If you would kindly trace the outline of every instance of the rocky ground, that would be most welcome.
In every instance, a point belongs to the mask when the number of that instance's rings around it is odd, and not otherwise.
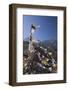
[[[31,53],[27,50],[25,54],[23,56],[23,60],[24,58],[23,63],[23,74],[38,74],[51,73],[56,73],[57,71],[57,58],[55,57],[57,57],[56,53],[53,52],[48,50],[47,48],[39,47],[35,47],[35,48],[34,52]]]

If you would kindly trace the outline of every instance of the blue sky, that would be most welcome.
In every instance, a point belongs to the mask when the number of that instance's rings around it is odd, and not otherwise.
[[[34,37],[38,40],[42,40],[40,41],[47,40],[56,40],[57,38],[57,17],[55,16],[37,16],[29,15],[25,15],[23,16],[23,20],[24,28],[23,26],[24,32],[23,30],[24,34],[24,39],[29,37],[30,27],[31,29],[31,24],[32,24],[40,25],[40,29],[39,27],[38,30],[34,33]]]

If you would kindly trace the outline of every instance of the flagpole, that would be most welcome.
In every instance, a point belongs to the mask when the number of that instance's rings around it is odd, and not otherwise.
[[[32,42],[33,40],[33,34],[36,30],[36,29],[40,27],[38,26],[34,26],[36,25],[32,24],[31,27],[29,38],[29,51],[32,52],[33,50]]]
[[[32,29],[31,27],[29,38],[29,52],[31,50],[31,46],[32,38],[32,31],[31,33]]]

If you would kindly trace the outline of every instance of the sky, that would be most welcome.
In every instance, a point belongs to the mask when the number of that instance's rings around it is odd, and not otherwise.
[[[24,32],[23,30],[24,34],[24,39],[28,38],[29,36],[30,31],[31,27],[31,24],[40,25],[40,26],[33,35],[35,38],[36,39],[41,41],[46,40],[57,40],[57,17],[55,16],[37,16],[33,15],[35,16],[31,15],[24,15],[23,18],[23,23],[24,27],[23,28]]]

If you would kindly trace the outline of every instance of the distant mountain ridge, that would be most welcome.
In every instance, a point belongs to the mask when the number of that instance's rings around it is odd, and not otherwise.
[[[36,41],[43,42],[48,42],[53,43],[58,41],[56,40],[44,40],[40,41],[42,40],[38,40]],[[29,37],[28,37],[23,40],[25,41],[29,41]]]
[[[38,41],[39,46],[43,46],[45,48],[50,48],[56,50],[57,50],[57,40],[44,40],[42,41],[38,40],[39,42]],[[24,44],[26,44],[24,45],[29,44],[29,38],[28,37],[24,39]]]
[[[25,41],[29,41],[29,37],[28,37],[23,40]]]

